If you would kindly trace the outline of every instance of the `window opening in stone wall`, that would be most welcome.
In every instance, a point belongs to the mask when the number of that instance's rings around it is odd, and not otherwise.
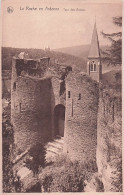
[[[96,71],[96,64],[94,64],[94,71]]]
[[[93,71],[93,64],[91,64],[90,67],[90,71]]]
[[[14,92],[16,89],[16,82],[14,82],[13,87]]]
[[[68,98],[72,97],[71,96],[71,94],[69,90],[68,92]]]
[[[19,104],[20,110],[21,113],[21,103]]]
[[[73,98],[72,100],[72,118],[73,116]]]
[[[79,100],[81,100],[81,93],[79,93],[78,101]]]
[[[114,123],[114,102],[113,100],[112,111],[112,117]]]
[[[92,60],[90,67],[90,71],[95,72],[96,70],[96,63],[93,61]]]

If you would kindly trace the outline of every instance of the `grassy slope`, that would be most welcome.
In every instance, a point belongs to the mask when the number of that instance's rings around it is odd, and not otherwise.
[[[104,88],[106,88],[113,97],[117,95],[117,96],[121,96],[122,94],[121,95],[122,80],[122,74],[121,69],[119,70],[112,70],[103,74],[102,77],[102,81]]]

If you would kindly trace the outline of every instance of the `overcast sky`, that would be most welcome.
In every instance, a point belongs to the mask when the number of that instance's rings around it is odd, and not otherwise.
[[[108,33],[120,31],[120,28],[112,23],[112,17],[121,16],[122,12],[122,6],[119,1],[115,1],[119,3],[91,3],[85,0],[84,1],[70,0],[48,0],[4,0],[2,5],[3,23],[2,27],[3,31],[2,46],[10,47],[27,48],[45,48],[48,44],[51,49],[80,45],[89,44],[91,40],[95,18],[96,15],[96,22],[99,39],[100,45],[104,45],[109,43],[101,36],[100,32],[103,31]],[[14,10],[13,13],[7,13],[7,7],[12,6]],[[54,8],[59,8],[59,11],[49,11],[48,9],[49,7]],[[26,10],[26,6],[33,8],[37,8],[37,10]],[[82,11],[70,11],[70,9],[78,9],[82,9]],[[39,8],[43,8],[43,10],[39,10]],[[69,9],[69,11],[65,11],[65,9]],[[102,0],[97,1],[101,2]],[[114,0],[110,1],[114,2]],[[24,9],[25,10],[19,10]]]

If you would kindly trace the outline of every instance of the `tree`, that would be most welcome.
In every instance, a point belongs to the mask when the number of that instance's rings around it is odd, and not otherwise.
[[[14,146],[13,147],[14,142],[13,131],[13,126],[11,125],[10,118],[10,113],[11,109],[10,103],[8,106],[3,109],[2,118],[2,157],[3,155],[2,161],[3,179],[3,192],[9,193],[16,192],[21,192],[21,182],[20,182],[18,177],[17,177],[16,173],[13,172],[12,153],[12,150]]]
[[[102,51],[103,56],[102,60],[106,62],[108,62],[108,64],[117,65],[121,65],[122,61],[122,32],[120,31],[121,32],[117,32],[109,34],[102,32],[103,37],[109,39],[111,41],[111,45],[109,49],[104,52]],[[122,17],[113,17],[113,23],[118,26],[121,27],[122,27]]]
[[[27,159],[25,163],[26,163],[26,165],[29,169],[33,171],[34,175],[37,174],[38,174],[39,167],[43,167],[42,168],[44,167],[46,162],[45,160],[46,150],[45,150],[43,142],[41,141],[42,142],[38,142],[31,147],[29,151],[29,155],[33,158],[31,159]]]

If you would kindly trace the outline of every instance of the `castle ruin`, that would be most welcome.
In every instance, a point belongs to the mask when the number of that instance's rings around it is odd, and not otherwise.
[[[86,161],[91,160],[96,161],[97,135],[97,119],[99,96],[99,85],[102,75],[102,69],[96,24],[94,28],[87,65],[87,74],[82,72],[76,74],[65,66],[64,73],[61,77],[54,75],[47,75],[48,68],[50,68],[50,57],[45,57],[39,60],[25,59],[21,59],[13,57],[12,68],[11,97],[11,118],[14,129],[14,136],[16,148],[23,152],[31,147],[33,143],[42,141],[47,142],[53,139],[58,135],[64,138],[64,146],[63,151],[73,160]]]

